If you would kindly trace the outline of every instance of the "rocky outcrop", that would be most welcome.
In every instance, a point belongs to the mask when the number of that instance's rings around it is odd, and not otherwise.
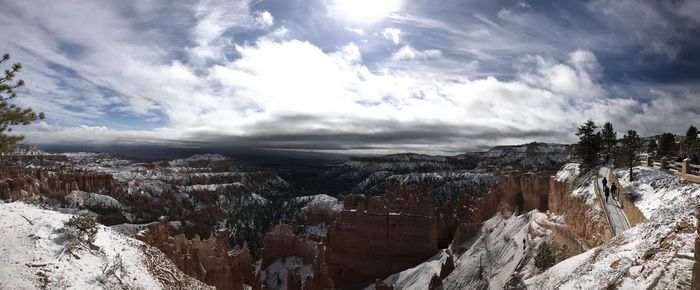
[[[440,277],[435,274],[434,274],[431,279],[429,283],[428,288],[429,290],[433,290],[437,289],[442,286],[442,280]]]
[[[263,246],[260,250],[261,258],[261,269],[265,269],[278,259],[286,257],[297,257],[302,258],[305,264],[311,264],[318,255],[318,250],[317,243],[304,237],[295,235],[292,225],[283,224],[277,225],[268,232],[263,240]]]
[[[295,267],[291,269],[288,269],[287,274],[287,286],[286,286],[288,290],[301,290],[302,288],[302,283],[300,275],[298,269]]]
[[[584,198],[572,195],[575,180],[557,180],[553,175],[550,179],[549,193],[548,197],[549,211],[553,213],[563,215],[566,222],[573,235],[581,237],[587,248],[591,248],[602,244],[612,238],[613,234],[603,212],[592,210],[595,203],[588,204]]]
[[[452,255],[450,254],[449,254],[446,259],[445,263],[443,263],[440,272],[440,276],[439,274],[440,279],[444,279],[450,274],[454,271],[455,267]]]
[[[196,236],[192,239],[187,239],[183,233],[174,237],[170,236],[170,232],[167,217],[162,217],[160,221],[147,225],[145,230],[138,234],[137,238],[150,245],[157,247],[185,273],[219,289],[244,289],[244,283],[253,283],[253,275],[252,260],[246,244],[241,250],[238,246],[231,250],[228,243],[228,236],[227,232],[221,232],[215,237],[203,240]]]
[[[323,244],[318,244],[318,255],[314,259],[312,267],[313,272],[312,277],[308,277],[305,281],[305,290],[328,290],[335,289],[333,281],[330,275],[330,270],[327,264],[326,260],[325,247]]]

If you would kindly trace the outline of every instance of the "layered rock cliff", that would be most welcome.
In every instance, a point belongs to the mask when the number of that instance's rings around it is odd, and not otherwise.
[[[369,283],[379,277],[383,277],[421,262],[434,254],[438,248],[438,222],[433,197],[428,192],[408,190],[404,188],[393,188],[382,197],[355,197],[345,200],[345,207],[331,227],[328,234],[328,263],[335,286],[342,288],[356,288]]]

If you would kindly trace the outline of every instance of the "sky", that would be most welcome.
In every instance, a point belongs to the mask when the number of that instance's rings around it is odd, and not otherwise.
[[[700,16],[700,1],[593,0],[549,1],[515,0],[474,1],[382,0],[84,1],[0,1],[1,52],[6,52],[25,66],[19,76],[27,83],[14,103],[46,113],[47,119],[13,130],[27,136],[28,144],[159,145],[178,147],[229,147],[303,150],[417,152],[460,152],[478,150],[498,145],[538,142],[574,143],[576,126],[589,119],[612,122],[620,133],[633,128],[643,136],[666,132],[683,133],[691,124],[700,125]]]

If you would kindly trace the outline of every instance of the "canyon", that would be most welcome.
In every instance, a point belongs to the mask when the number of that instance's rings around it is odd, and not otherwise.
[[[613,235],[598,198],[593,192],[592,175],[580,174],[577,163],[565,163],[567,148],[536,144],[510,147],[497,147],[485,153],[446,157],[411,154],[353,158],[318,174],[318,178],[328,178],[345,186],[348,191],[332,196],[321,194],[306,196],[295,195],[293,186],[270,169],[249,166],[220,155],[199,155],[168,161],[140,163],[107,154],[75,153],[17,158],[18,165],[0,169],[0,198],[9,201],[18,200],[71,210],[88,210],[96,214],[102,223],[158,249],[182,272],[218,289],[274,288],[293,289],[357,289],[369,286],[377,289],[408,288],[397,274],[407,271],[420,276],[428,289],[483,285],[473,265],[480,265],[472,258],[486,255],[493,265],[503,264],[509,271],[494,275],[507,280],[509,273],[527,270],[536,246],[549,239],[555,247],[567,247],[569,256],[582,254],[611,242]],[[611,172],[608,178],[622,189],[620,201],[632,224],[646,224],[645,213],[624,189],[626,185]],[[494,257],[481,247],[496,239],[510,242],[496,247],[514,255],[511,260]],[[506,230],[517,236],[526,238],[521,241],[505,234]],[[455,280],[460,274],[474,280]]]

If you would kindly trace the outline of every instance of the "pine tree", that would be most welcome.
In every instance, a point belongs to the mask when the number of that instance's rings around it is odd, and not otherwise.
[[[21,125],[28,125],[32,122],[45,117],[43,113],[36,114],[31,108],[23,109],[9,102],[17,97],[17,90],[25,85],[24,80],[13,81],[17,73],[21,71],[22,67],[21,63],[14,63],[10,68],[4,70],[4,77],[0,77],[0,153],[12,153],[17,143],[25,138],[20,135],[9,135],[5,133],[13,131],[10,126]],[[10,54],[4,54],[0,60],[0,65],[5,63],[10,60]]]
[[[683,153],[689,157],[699,153],[700,145],[698,141],[698,135],[699,133],[697,128],[691,125],[686,132],[686,134],[682,144],[683,144]]]
[[[617,141],[617,135],[615,131],[614,130],[613,126],[610,122],[606,122],[603,126],[601,133],[603,146],[604,145],[606,147],[606,151],[607,153],[611,153],[612,152],[612,148],[616,145]]]
[[[602,137],[601,137],[600,133],[596,133],[597,125],[591,120],[590,120],[578,127],[578,131],[576,134],[579,138],[579,142],[576,146],[576,154],[581,159],[583,171],[587,171],[595,167],[598,162],[598,154],[600,150],[601,142]]]
[[[637,134],[636,130],[629,130],[627,134],[621,139],[621,146],[617,155],[616,159],[619,159],[620,164],[622,164],[630,169],[630,181],[634,180],[633,171],[633,167],[638,164],[638,156],[640,149],[642,145],[641,138]]]
[[[653,156],[654,155],[655,155],[658,148],[657,147],[656,139],[652,140],[647,144],[647,153],[648,153]]]
[[[677,152],[677,146],[675,142],[675,136],[671,133],[664,133],[659,140],[658,149],[658,154],[663,157],[670,157],[674,156]]]
[[[551,246],[548,242],[544,242],[540,244],[535,257],[535,266],[541,270],[545,270],[551,267],[555,264],[556,260],[555,254]]]

